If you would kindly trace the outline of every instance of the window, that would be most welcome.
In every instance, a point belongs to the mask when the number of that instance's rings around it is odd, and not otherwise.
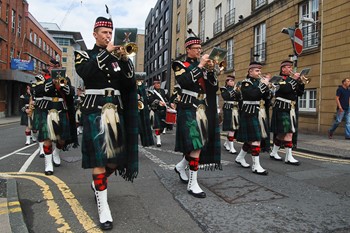
[[[32,43],[33,41],[33,32],[30,28],[30,32],[29,39]]]
[[[187,18],[187,24],[190,24],[192,21],[193,7],[193,5],[192,0],[190,0],[188,5]]]
[[[234,0],[227,0],[228,10],[226,14],[225,13],[225,18],[224,20],[225,28],[235,23],[235,15]]]
[[[206,4],[202,3],[202,8],[200,4],[199,19],[199,37],[203,42],[205,38],[205,7],[204,7],[205,5]],[[202,0],[200,3],[201,4]]]
[[[166,49],[163,54],[163,64],[166,65],[167,65],[168,61],[168,52]]]
[[[267,1],[265,0],[256,0],[254,1],[255,3],[255,9],[256,9],[266,4]]]
[[[221,4],[219,5],[215,8],[215,21],[213,27],[214,27],[213,29],[214,35],[220,33],[222,30],[222,9]]]
[[[41,49],[42,43],[42,39],[43,38],[39,37],[38,44],[38,45]]]
[[[14,55],[14,49],[15,48],[11,47],[10,52],[10,58],[12,59]]]
[[[34,33],[34,38],[33,42],[36,46],[37,42],[37,35],[38,34]]]
[[[158,58],[158,67],[161,68],[162,67],[163,57],[162,59],[162,54],[160,54],[160,56]]]
[[[169,12],[168,8],[165,12],[165,23],[168,22],[169,18]]]
[[[65,63],[67,62],[67,57],[62,57],[62,62]]]
[[[252,60],[263,62],[266,60],[266,24],[264,23],[262,23],[254,27],[254,45],[252,57]]]
[[[234,53],[233,46],[234,44],[233,39],[228,39],[230,40],[227,40],[226,44],[227,48],[227,52],[226,61],[227,65],[226,69],[229,70],[233,69],[234,67]]]
[[[64,53],[67,53],[68,49],[65,47],[62,48]]]
[[[2,16],[2,1],[0,1],[0,19]]]
[[[21,29],[22,17],[20,16],[18,16],[18,26],[17,30],[18,36],[19,38],[21,35]]]
[[[176,32],[179,32],[180,30],[180,13],[178,13],[177,16],[177,21],[176,28]]]
[[[168,41],[168,29],[164,31],[164,43],[165,45]]]
[[[44,41],[43,41],[43,47],[42,48],[45,53],[46,46],[46,42]]]
[[[319,0],[309,0],[304,3],[300,5],[299,12],[300,12],[299,19],[300,17],[300,22],[299,26],[303,33],[304,46],[304,49],[313,48],[318,46],[319,42],[319,30],[317,26],[319,19]],[[314,23],[307,22],[307,23],[302,21],[306,18],[311,19],[313,19]]]
[[[9,17],[9,8],[10,8],[9,4],[7,4],[6,9],[6,23],[8,23]]]
[[[316,89],[306,89],[302,97],[299,98],[299,102],[298,103],[299,107],[299,111],[308,112],[316,112]]]
[[[16,11],[14,10],[12,10],[12,33],[15,33],[15,29],[16,19]]]

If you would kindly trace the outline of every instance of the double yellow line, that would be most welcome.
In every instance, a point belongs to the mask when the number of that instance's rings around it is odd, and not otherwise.
[[[30,180],[36,183],[41,189],[43,195],[43,199],[45,199],[48,207],[48,212],[51,217],[55,219],[55,223],[59,226],[57,229],[58,232],[72,232],[72,231],[68,223],[64,218],[57,203],[55,201],[49,185],[43,181],[43,177],[50,180],[55,183],[57,187],[60,191],[62,195],[71,208],[76,217],[86,232],[92,233],[103,232],[96,225],[89,216],[78,201],[73,194],[70,189],[62,180],[55,176],[47,176],[41,173],[29,172],[21,173],[23,172],[10,172],[6,173],[0,173],[0,176],[5,177],[18,178]],[[4,207],[8,206],[9,212],[20,212],[21,210],[19,202],[10,202],[6,203],[3,203]],[[2,211],[2,206],[0,206],[0,211]]]

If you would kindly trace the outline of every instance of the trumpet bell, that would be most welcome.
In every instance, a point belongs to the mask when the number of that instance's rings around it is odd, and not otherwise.
[[[300,81],[304,84],[306,85],[307,84],[311,82],[311,78],[308,78],[303,75],[300,77]]]
[[[227,64],[225,60],[222,61],[218,64],[219,66],[220,71],[224,70],[227,66]]]
[[[136,44],[137,43],[131,42],[126,44],[125,43],[124,47],[126,51],[127,55],[128,56],[130,57],[135,56],[138,50],[138,48]]]
[[[67,85],[67,81],[64,77],[60,77],[58,81],[60,86],[63,87],[63,86]]]
[[[142,101],[140,100],[138,100],[138,110],[140,110],[144,109],[144,105]]]

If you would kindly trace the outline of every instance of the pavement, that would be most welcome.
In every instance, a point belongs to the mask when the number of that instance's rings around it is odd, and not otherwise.
[[[0,217],[1,233],[8,233],[12,232],[17,233],[27,233],[28,231],[23,217],[22,212],[18,198],[17,189],[17,184],[15,179],[0,178]],[[329,157],[346,159],[350,159],[350,140],[345,140],[344,134],[339,128],[338,130],[331,140],[327,135],[298,133],[298,143],[296,151],[304,152],[308,152],[322,156]],[[20,120],[20,117],[7,117],[5,118],[0,118],[0,126],[12,124],[19,124]]]

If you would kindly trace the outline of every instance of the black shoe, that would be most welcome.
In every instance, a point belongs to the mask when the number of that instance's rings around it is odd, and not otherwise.
[[[350,138],[346,137],[345,136],[345,140],[350,140]]]
[[[286,161],[285,163],[288,164],[298,166],[301,164],[299,161],[295,162]]]
[[[161,147],[161,144],[157,144],[157,147]]]
[[[53,162],[53,166],[55,167],[59,167],[60,165],[61,164],[57,164]]]
[[[100,223],[100,229],[105,230],[111,230],[113,227],[113,222],[107,221],[104,223]]]
[[[188,193],[197,198],[205,198],[206,197],[206,193],[205,192],[195,193],[191,190],[188,190]]]
[[[265,170],[264,172],[257,172],[257,170],[254,170],[253,173],[260,175],[268,175],[268,171]]]
[[[270,155],[270,159],[272,159],[278,161],[282,161],[282,158],[278,159],[279,158],[275,158],[275,157]]]
[[[187,184],[188,182],[188,180],[186,180],[182,179],[182,178],[179,171],[176,169],[176,166],[174,169],[177,174],[178,174],[180,179],[182,183]]]
[[[53,171],[45,171],[45,175],[50,176],[48,175],[53,175]]]
[[[45,156],[45,154],[40,154],[39,156],[40,158],[44,158]]]

